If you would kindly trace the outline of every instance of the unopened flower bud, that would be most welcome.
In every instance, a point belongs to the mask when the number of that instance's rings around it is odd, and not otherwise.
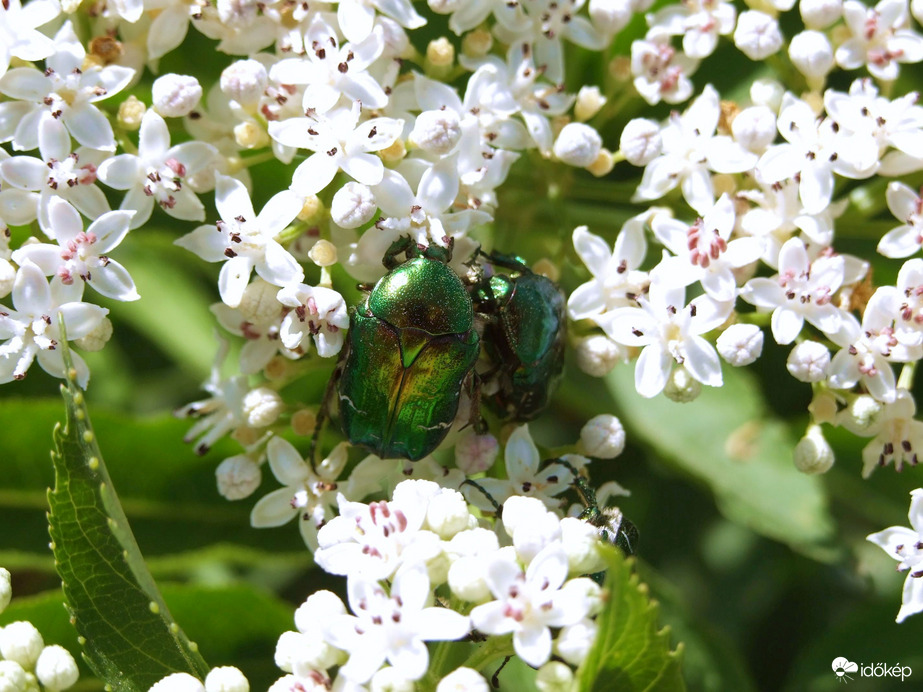
[[[395,165],[401,161],[406,156],[407,152],[403,139],[397,138],[392,144],[377,152],[384,163],[388,165]]]
[[[372,191],[368,186],[354,181],[350,181],[344,184],[334,195],[330,206],[331,219],[342,228],[351,229],[360,227],[372,219],[377,212],[378,206]]]
[[[734,139],[742,146],[752,152],[762,154],[774,140],[777,133],[776,120],[776,115],[771,109],[763,105],[747,107],[740,111],[735,117],[732,123],[731,128]]]
[[[828,391],[818,390],[815,394],[808,406],[813,422],[820,424],[824,423],[834,425],[836,422],[838,409],[836,399],[832,393]]]
[[[533,264],[531,268],[534,273],[545,277],[556,283],[560,278],[560,269],[557,264],[548,258],[541,258]]]
[[[462,40],[462,53],[469,58],[479,58],[488,54],[492,47],[493,43],[493,38],[491,33],[485,29],[478,28],[468,32],[464,36]]]
[[[258,387],[249,391],[245,396],[243,402],[243,411],[247,424],[255,428],[266,427],[273,424],[286,407],[281,397],[276,391],[266,387]]]
[[[563,628],[555,642],[555,652],[567,662],[574,666],[579,666],[587,656],[596,639],[597,625],[593,620],[584,619],[574,624]]]
[[[426,152],[439,155],[448,154],[456,145],[462,136],[461,125],[457,113],[451,109],[447,108],[443,110],[430,110],[421,112],[416,118],[414,127],[410,135],[410,140]]]
[[[392,666],[387,666],[376,671],[369,682],[369,688],[370,692],[414,692],[416,686],[414,682],[401,673],[399,669]]]
[[[56,692],[67,689],[77,682],[79,675],[78,667],[73,657],[65,648],[58,645],[52,645],[44,648],[38,658],[36,663],[35,674],[38,680],[44,687],[47,692]]]
[[[499,445],[497,439],[492,434],[479,435],[471,429],[461,434],[455,445],[455,456],[456,466],[468,476],[485,471],[492,466],[499,452]]]
[[[569,574],[584,574],[598,572],[603,566],[599,549],[599,534],[597,528],[585,521],[574,517],[566,517],[561,520],[561,530],[562,544],[567,555]]]
[[[456,534],[468,527],[469,519],[468,505],[461,493],[447,488],[443,489],[429,500],[426,511],[426,526],[444,540],[448,540]]]
[[[684,367],[678,366],[673,369],[664,388],[664,395],[671,400],[680,403],[688,403],[695,400],[700,394],[702,386],[698,381],[694,379]]]
[[[582,123],[568,123],[560,132],[553,146],[554,155],[562,162],[577,167],[587,167],[594,163],[602,148],[602,140],[598,132],[591,127]]]
[[[593,26],[606,36],[613,36],[626,26],[632,18],[634,11],[631,0],[590,0],[588,8],[589,15]]]
[[[27,679],[27,674],[23,667],[14,661],[4,660],[0,660],[0,692],[25,692],[28,684]]]
[[[281,307],[276,298],[279,288],[272,285],[260,278],[255,278],[245,289],[238,310],[246,321],[259,324],[273,321],[280,315]]]
[[[652,120],[637,118],[628,122],[622,132],[619,143],[620,151],[628,162],[636,166],[645,166],[662,153],[662,142],[660,125]]]
[[[449,14],[458,10],[462,5],[463,0],[427,0],[427,4],[432,11],[438,14]]]
[[[739,15],[736,29],[733,36],[735,44],[746,56],[755,61],[763,60],[779,51],[782,46],[783,39],[776,19],[760,11],[750,10],[744,12]]]
[[[808,383],[823,381],[826,377],[828,368],[830,364],[830,354],[826,346],[816,341],[806,340],[796,345],[788,356],[786,366],[791,375],[800,381]]]
[[[583,86],[578,92],[574,106],[574,114],[577,120],[582,122],[588,120],[597,114],[607,100],[602,94],[598,86]]]
[[[250,688],[248,680],[238,668],[231,666],[226,666],[212,669],[208,674],[204,683],[206,692],[249,692]]]
[[[795,66],[808,80],[809,85],[816,89],[822,87],[824,79],[834,66],[834,56],[832,47],[825,34],[818,31],[806,30],[794,36],[789,45],[789,55],[792,62]]]
[[[216,478],[218,491],[220,495],[231,501],[243,499],[250,496],[259,486],[261,482],[261,470],[259,465],[246,455],[241,454],[224,459],[216,469]]]
[[[834,462],[834,454],[832,449],[825,439],[819,425],[810,425],[804,437],[796,445],[793,453],[795,466],[800,471],[807,474],[817,474],[824,473],[830,469]]]
[[[269,84],[268,74],[265,66],[257,60],[247,59],[234,62],[222,71],[220,79],[220,89],[229,99],[233,100],[246,107],[256,105]]]
[[[721,356],[731,365],[737,367],[748,365],[756,361],[761,354],[764,340],[763,332],[758,326],[750,324],[733,324],[723,331],[716,341],[717,349]]]
[[[867,434],[868,431],[879,422],[883,409],[882,404],[873,397],[869,395],[861,395],[856,397],[847,410],[849,421],[844,420],[843,425],[852,432],[856,434]]]
[[[436,688],[436,692],[490,692],[490,687],[487,682],[480,673],[473,669],[461,666],[443,678],[438,684]]]
[[[447,577],[447,582],[453,595],[458,598],[473,603],[477,603],[485,601],[491,597],[491,591],[485,580],[482,558],[472,557],[461,557],[450,565]]]
[[[270,139],[267,131],[256,123],[251,121],[243,121],[234,126],[233,130],[235,141],[241,149],[252,149],[265,147],[270,144]]]
[[[322,218],[326,210],[324,203],[317,195],[309,195],[304,198],[302,206],[297,215],[298,220],[309,224],[319,222]]]
[[[80,349],[91,352],[99,351],[108,343],[113,333],[113,326],[108,317],[104,317],[89,333],[74,342]]]
[[[44,647],[44,642],[40,633],[30,622],[22,621],[17,621],[0,629],[0,655],[5,659],[16,662],[26,670],[32,670]]]
[[[626,436],[623,426],[618,418],[610,414],[600,414],[589,420],[583,427],[580,434],[580,441],[585,453],[591,456],[602,459],[611,459],[620,455],[624,449]]]
[[[808,29],[820,30],[828,27],[842,16],[843,0],[800,0],[799,5],[799,10],[805,25]]]
[[[205,688],[199,680],[187,673],[175,673],[165,677],[149,688],[148,692],[205,692]]]
[[[154,82],[152,88],[152,100],[154,109],[163,117],[181,117],[189,114],[198,104],[202,95],[202,88],[196,78],[191,76],[170,73],[157,78]]]
[[[535,684],[539,692],[567,692],[573,688],[574,682],[574,673],[568,665],[560,661],[549,661],[540,667],[536,674],[535,680]]]
[[[304,648],[305,638],[301,633],[292,631],[286,631],[281,634],[277,642],[274,654],[274,661],[276,666],[284,672],[293,672],[293,662],[298,656],[300,651]]]
[[[435,68],[444,68],[451,67],[455,59],[455,50],[453,45],[445,36],[440,38],[430,41],[426,50],[426,60],[429,65]]]
[[[314,409],[308,408],[303,408],[294,412],[291,417],[291,426],[293,431],[296,435],[303,436],[312,435],[316,427],[317,419],[317,415]]]
[[[10,603],[12,597],[11,576],[10,572],[4,568],[0,568],[0,613],[2,613]]]
[[[911,0],[910,9],[911,13],[916,20],[919,24],[923,24],[923,0]]]
[[[604,335],[593,335],[583,339],[577,344],[576,351],[577,366],[584,372],[595,377],[602,377],[608,374],[618,362],[626,360],[626,352],[621,346]]]
[[[766,78],[754,81],[751,85],[749,93],[751,99],[754,105],[762,105],[767,107],[774,113],[778,113],[781,106],[782,99],[786,90],[784,86],[776,80]]]
[[[615,164],[614,158],[611,152],[605,148],[602,148],[593,163],[586,167],[586,170],[597,177],[602,177],[611,172]]]
[[[127,131],[135,131],[139,129],[146,109],[146,105],[133,95],[131,95],[119,104],[117,115],[117,122],[120,127]]]
[[[318,266],[323,267],[329,267],[336,263],[338,259],[338,254],[336,246],[328,240],[319,239],[312,247],[307,256]]]

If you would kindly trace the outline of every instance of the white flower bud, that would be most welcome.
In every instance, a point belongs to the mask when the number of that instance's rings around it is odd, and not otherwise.
[[[671,400],[680,403],[688,403],[695,400],[700,394],[702,386],[698,381],[694,379],[684,367],[680,366],[674,368],[671,373],[664,389],[664,395]]]
[[[251,59],[235,61],[222,71],[220,79],[220,89],[228,98],[237,102],[244,106],[251,106],[256,104],[262,96],[269,83],[268,73],[265,66],[258,61]]]
[[[662,141],[660,125],[651,119],[637,118],[628,122],[622,132],[619,145],[621,152],[629,163],[636,166],[645,166],[662,153]]]
[[[756,361],[761,354],[764,340],[763,332],[758,326],[750,324],[735,324],[728,327],[718,338],[716,344],[718,352],[731,365],[737,367],[748,365]]]
[[[537,498],[515,495],[507,499],[504,505],[502,520],[507,534],[511,536],[521,526],[533,524],[542,518],[548,511],[543,502]]]
[[[776,117],[774,111],[763,105],[749,107],[740,111],[733,120],[731,127],[734,138],[740,145],[752,152],[760,154],[773,142],[777,133]]]
[[[25,692],[28,684],[26,671],[19,664],[14,661],[0,660],[0,692]]]
[[[341,599],[335,594],[328,590],[321,590],[313,593],[296,610],[294,617],[296,628],[303,633],[315,631],[317,622],[321,622],[346,613],[346,609]]]
[[[243,412],[247,425],[257,428],[266,427],[274,423],[285,408],[285,404],[278,392],[266,387],[258,387],[251,390],[243,397]]]
[[[250,688],[249,682],[244,675],[238,668],[231,666],[213,668],[209,673],[205,680],[205,688],[206,692],[249,692]]]
[[[751,10],[740,13],[734,35],[735,45],[750,59],[756,61],[762,60],[778,52],[782,46],[783,40],[777,21],[772,17],[762,12]]]
[[[473,603],[479,603],[488,600],[491,596],[491,592],[484,575],[484,558],[477,556],[460,557],[450,565],[447,577],[447,582],[453,595],[463,600]]]
[[[328,240],[319,239],[312,247],[307,256],[318,266],[323,267],[330,267],[338,261],[338,254],[336,246]]]
[[[431,10],[438,14],[449,14],[458,10],[462,4],[462,0],[427,0],[427,4]]]
[[[597,528],[582,519],[572,517],[566,517],[561,520],[561,538],[568,560],[569,574],[589,574],[599,571],[604,566],[599,551],[599,534]]]
[[[472,430],[468,430],[460,435],[455,446],[455,456],[456,466],[468,476],[485,471],[492,466],[499,452],[499,444],[496,438],[491,434],[479,435]]]
[[[535,678],[535,684],[539,692],[568,692],[573,688],[574,682],[574,673],[568,665],[560,661],[549,661],[540,667]]]
[[[165,677],[149,688],[148,692],[205,692],[204,686],[198,679],[187,673],[175,673]]]
[[[580,439],[583,449],[588,455],[602,459],[611,459],[620,455],[624,449],[626,436],[623,426],[618,418],[609,414],[600,414],[589,420],[581,430]]]
[[[574,106],[574,114],[578,121],[584,121],[588,120],[597,114],[607,100],[602,94],[598,86],[590,86],[584,85],[578,92]]]
[[[621,346],[604,335],[594,335],[581,339],[576,348],[577,366],[584,372],[595,377],[602,377],[608,374],[618,362],[626,360],[626,352]]]
[[[843,0],[800,0],[799,5],[799,10],[805,25],[808,29],[813,29],[818,30],[827,28],[842,16]]]
[[[10,603],[12,597],[11,576],[10,572],[4,568],[0,568],[0,613],[2,613]]]
[[[426,152],[438,155],[445,155],[452,151],[461,138],[462,132],[458,115],[454,110],[447,108],[443,110],[431,110],[421,112],[416,118],[413,130],[410,135],[410,140]]]
[[[555,642],[554,650],[564,660],[574,666],[579,666],[587,656],[595,641],[598,627],[594,621],[588,619],[584,619],[574,624],[563,628]]]
[[[613,36],[626,26],[632,18],[634,10],[631,0],[590,0],[588,10],[592,24],[606,36]]]
[[[220,495],[231,501],[243,499],[250,496],[259,486],[261,482],[261,470],[259,465],[246,455],[241,454],[224,459],[216,469],[217,488]]]
[[[554,512],[545,511],[527,523],[520,523],[515,530],[510,533],[508,526],[506,531],[511,535],[513,546],[521,562],[525,564],[530,563],[535,556],[550,543],[560,541],[561,531],[561,520]],[[506,513],[506,506],[512,498],[508,498],[504,505],[504,521]]]
[[[782,99],[785,93],[786,89],[781,83],[773,79],[766,78],[756,80],[751,86],[749,92],[750,97],[754,105],[760,105],[765,106],[770,109],[773,113],[778,113],[781,106]]]
[[[0,655],[5,659],[14,661],[28,671],[33,669],[38,658],[44,647],[43,637],[31,623],[24,621],[18,621],[5,626],[0,631]]]
[[[154,81],[152,88],[152,99],[155,110],[163,117],[181,117],[189,114],[198,104],[202,95],[202,88],[195,77],[170,73],[161,76]]]
[[[490,688],[487,682],[480,673],[473,669],[461,666],[443,678],[438,684],[436,688],[436,692],[490,692]]]
[[[119,106],[117,113],[117,121],[120,127],[128,131],[135,131],[139,129],[145,112],[147,108],[145,104],[138,99],[133,95],[129,95]]]
[[[367,186],[357,182],[351,181],[345,184],[335,193],[331,204],[330,211],[332,220],[339,226],[347,229],[358,228],[372,219],[377,211],[377,203],[371,189]]]
[[[88,334],[74,341],[75,345],[83,350],[91,352],[99,351],[108,343],[113,333],[113,326],[108,317],[104,317]]]
[[[800,381],[808,383],[823,381],[826,377],[831,358],[829,350],[823,344],[810,340],[806,340],[796,345],[788,356],[786,366],[791,375]]]
[[[270,144],[270,138],[266,130],[255,122],[249,121],[243,121],[233,127],[234,139],[238,146],[243,149],[252,149],[261,148]]]
[[[67,689],[77,682],[79,675],[79,671],[76,663],[69,651],[58,645],[50,645],[43,649],[36,663],[35,674],[38,680],[44,687],[47,692],[56,692]]]
[[[598,132],[593,128],[585,124],[573,122],[565,125],[559,134],[553,146],[554,155],[562,162],[577,167],[587,167],[595,162],[602,148],[602,140]]]
[[[468,527],[469,521],[468,505],[460,492],[447,488],[442,488],[438,494],[430,498],[426,511],[425,525],[442,539],[447,540]]]
[[[370,692],[413,692],[416,688],[415,683],[408,679],[395,668],[391,666],[387,666],[378,670],[372,677],[369,683]]]
[[[445,68],[449,67],[453,64],[455,57],[455,51],[454,46],[445,36],[440,38],[430,41],[426,49],[426,60],[432,67],[441,68]]]
[[[832,466],[834,462],[834,454],[832,449],[825,439],[819,425],[810,425],[805,435],[797,444],[793,452],[795,466],[800,471],[807,474],[818,474],[827,472]]]
[[[808,406],[813,422],[819,424],[826,423],[832,425],[836,425],[838,409],[835,395],[828,391],[818,390],[815,394]]]
[[[16,270],[12,263],[5,259],[0,258],[0,298],[6,297],[11,292],[15,282]],[[0,232],[5,231],[1,227]]]
[[[479,58],[483,57],[489,53],[493,44],[493,37],[490,32],[482,28],[478,28],[468,32],[463,36],[462,43],[462,54],[470,58]]]
[[[834,64],[834,56],[832,47],[826,36],[819,31],[807,30],[794,36],[791,40],[789,47],[789,55],[792,62],[799,71],[808,78],[810,85],[812,79],[822,81],[831,70]]]
[[[299,632],[287,631],[281,634],[277,642],[274,654],[274,664],[281,670],[285,672],[293,672],[293,661],[297,658],[305,643],[305,636]]]
[[[883,408],[881,403],[868,394],[857,396],[843,413],[840,422],[845,428],[857,435],[868,435],[879,423]]]

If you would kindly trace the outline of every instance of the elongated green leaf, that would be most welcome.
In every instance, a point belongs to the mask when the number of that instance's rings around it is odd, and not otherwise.
[[[49,520],[53,551],[73,622],[84,642],[84,657],[96,674],[115,689],[128,692],[146,690],[156,681],[173,672],[186,672],[203,677],[209,669],[195,647],[183,633],[173,619],[145,565],[109,477],[93,432],[83,395],[71,378],[62,389],[66,404],[67,419],[65,427],[57,426],[54,433],[56,452],[52,453],[55,469],[55,488],[48,493],[50,507]]]
[[[579,691],[584,692],[617,690],[627,692],[679,692],[686,689],[680,671],[681,647],[671,651],[669,628],[658,628],[658,605],[650,599],[646,585],[639,583],[639,578],[632,570],[632,562],[625,560],[617,550],[607,550],[607,597],[603,612],[597,617],[598,635],[593,648],[578,671]]]
[[[631,433],[638,435],[664,458],[706,485],[714,492],[719,508],[728,518],[817,559],[831,560],[836,554],[830,546],[834,531],[824,488],[819,478],[805,475],[793,468],[792,453],[797,440],[785,424],[769,415],[752,378],[740,369],[726,368],[722,388],[705,387],[696,401],[685,404],[674,403],[662,395],[646,400],[636,394],[633,383],[633,368],[618,367],[607,377],[607,384]]]

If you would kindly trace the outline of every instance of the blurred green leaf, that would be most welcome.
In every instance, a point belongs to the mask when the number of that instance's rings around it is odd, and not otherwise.
[[[646,400],[636,394],[633,382],[633,367],[616,367],[607,378],[607,385],[631,434],[639,436],[667,461],[710,488],[722,513],[729,518],[819,560],[834,560],[838,553],[831,545],[834,529],[824,488],[819,478],[805,475],[795,469],[790,456],[797,441],[791,430],[781,421],[770,416],[753,379],[740,369],[725,368],[722,388],[703,387],[701,395],[693,402],[685,404],[674,403],[663,395]]]
[[[172,672],[187,672],[202,678],[208,671],[207,664],[173,619],[146,566],[114,489],[94,436],[83,394],[71,379],[62,389],[66,404],[66,426],[55,428],[55,488],[47,494],[50,505],[49,521],[53,552],[73,623],[84,642],[84,658],[96,674],[115,690],[142,691]],[[69,356],[65,347],[65,364]]]
[[[670,634],[668,628],[660,629],[658,623],[658,605],[650,599],[646,585],[640,584],[638,575],[632,571],[633,562],[627,560],[615,549],[606,551],[607,561],[606,599],[604,608],[597,618],[598,632],[594,646],[577,672],[580,692],[620,690],[627,692],[656,691],[668,692],[685,690],[680,665],[682,646],[675,650],[670,650]]]

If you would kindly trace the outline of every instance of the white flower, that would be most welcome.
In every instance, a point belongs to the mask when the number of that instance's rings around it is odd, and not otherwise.
[[[572,625],[567,626],[562,629],[554,644],[554,651],[566,661],[574,666],[579,666],[584,661],[596,642],[598,627],[595,621],[587,618]],[[568,667],[558,663],[564,670],[560,671],[565,675],[572,674]]]
[[[244,675],[238,668],[231,666],[213,668],[207,675],[204,684],[206,692],[249,692],[250,688],[249,683]]]
[[[277,480],[286,486],[268,494],[259,500],[253,508],[250,519],[251,525],[256,528],[281,526],[300,514],[299,529],[306,545],[314,552],[318,548],[318,530],[334,516],[334,507],[337,501],[337,481],[347,461],[347,443],[338,444],[314,471],[289,441],[274,436],[267,445],[267,456],[270,467]]]
[[[626,436],[623,426],[618,418],[610,414],[600,414],[590,419],[582,428],[580,434],[580,440],[584,451],[587,455],[602,459],[611,459],[620,455],[625,447]]]
[[[683,102],[693,94],[693,87],[689,77],[698,68],[698,60],[676,51],[670,44],[670,35],[661,32],[650,35],[643,40],[633,41],[631,47],[631,71],[634,76],[634,85],[640,95],[651,105],[655,105],[662,100],[672,104]]]
[[[644,9],[641,5],[650,4],[643,2],[636,3],[631,0],[589,0],[588,11],[593,24],[608,40],[628,25],[634,13]]]
[[[163,117],[182,117],[189,114],[198,104],[202,95],[202,88],[196,78],[192,76],[169,73],[159,76],[152,85],[152,106]]]
[[[127,271],[121,264],[109,257],[107,253],[118,246],[127,233],[133,212],[123,211],[113,211],[102,214],[84,231],[82,219],[76,209],[60,198],[53,197],[48,200],[49,231],[58,245],[42,243],[25,244],[13,253],[13,258],[17,263],[32,262],[48,276],[56,276],[64,285],[85,282],[103,295],[116,300],[131,301],[139,299],[134,283]]]
[[[31,675],[27,679],[27,674],[21,665],[14,661],[0,660],[0,687],[6,692],[22,692],[30,689],[27,683],[31,681]]]
[[[15,662],[27,670],[33,670],[37,660],[44,648],[44,642],[42,636],[32,623],[25,621],[17,621],[0,628],[0,654],[4,659]]]
[[[622,153],[628,162],[636,166],[645,166],[662,152],[662,139],[660,133],[660,125],[652,120],[641,118],[635,118],[628,122],[621,134],[619,146]]]
[[[808,78],[810,83],[821,86],[826,76],[831,70],[834,64],[833,49],[825,34],[818,31],[806,30],[795,35],[791,40],[788,51],[792,62],[799,71]]]
[[[627,362],[627,350],[602,334],[594,334],[583,339],[578,342],[575,355],[578,366],[583,372],[595,377],[604,377],[620,362]]]
[[[719,0],[694,0],[685,3],[669,5],[660,10],[654,15],[647,18],[650,28],[673,35],[683,36],[683,53],[692,58],[705,58],[713,52],[717,44],[718,36],[730,34],[734,29],[736,17],[736,11],[733,4]]]
[[[72,655],[64,648],[58,645],[52,645],[44,648],[39,656],[35,666],[35,675],[47,692],[56,692],[67,689],[77,682],[79,675],[78,667]]]
[[[376,10],[383,15],[392,19],[400,26],[407,29],[415,29],[425,25],[426,20],[417,13],[413,6],[411,0],[339,0],[337,15],[337,22],[341,31],[348,40],[356,42],[362,41],[372,32],[377,20],[379,26],[383,24]]]
[[[254,59],[247,59],[234,61],[222,71],[219,83],[221,89],[229,98],[245,107],[251,107],[255,106],[269,85],[268,68],[262,63]]]
[[[340,168],[358,182],[368,185],[375,185],[381,182],[384,171],[383,160],[371,153],[389,147],[401,133],[404,121],[381,117],[359,122],[361,107],[357,101],[349,108],[336,108],[324,114],[316,113],[312,117],[294,118],[269,123],[269,135],[285,146],[308,149],[315,152],[297,167],[293,175],[292,189],[303,198],[316,193],[327,187]]]
[[[828,27],[841,17],[843,6],[843,0],[800,0],[799,5],[799,11],[803,21],[808,29],[821,30]]]
[[[843,283],[845,268],[845,259],[840,255],[827,256],[823,255],[811,262],[804,244],[799,238],[792,238],[784,244],[779,254],[778,274],[773,278],[753,278],[741,290],[741,297],[760,308],[772,310],[771,329],[776,342],[784,345],[792,342],[800,332],[806,320],[829,336],[836,333],[840,328],[843,318],[842,313],[832,302],[833,296]]]
[[[897,78],[899,73],[899,63],[913,63],[923,61],[923,37],[911,30],[903,27],[907,21],[907,0],[882,0],[873,9],[856,0],[847,0],[843,5],[844,18],[852,36],[838,47],[835,55],[837,63],[845,69],[855,69],[865,64],[872,75],[881,81],[890,82]]]
[[[350,657],[340,670],[343,676],[357,683],[365,682],[387,661],[402,675],[411,680],[417,680],[425,674],[429,661],[425,641],[455,640],[464,636],[470,629],[468,618],[445,607],[425,607],[431,592],[430,581],[423,563],[407,564],[395,574],[389,594],[379,583],[360,576],[351,576],[347,581],[347,590],[350,607],[355,615],[336,616],[322,625],[329,641],[335,646],[348,652]]]
[[[823,381],[827,376],[827,372],[831,361],[830,353],[826,346],[816,341],[810,340],[805,340],[794,347],[788,356],[786,366],[791,375],[800,381],[808,383]]]
[[[731,124],[731,128],[734,140],[747,150],[757,154],[763,153],[776,137],[776,117],[774,112],[766,106],[755,105],[743,109],[735,116]]]
[[[609,313],[600,325],[610,338],[623,345],[643,348],[637,362],[635,372],[635,387],[643,397],[655,397],[665,386],[674,362],[685,367],[695,380],[709,386],[721,386],[722,380],[720,361],[714,347],[700,335],[718,327],[726,320],[733,306],[733,302],[717,302],[705,294],[685,305],[685,287],[674,282],[672,276],[654,271],[647,296],[639,296],[636,307],[621,308]]]
[[[305,284],[297,284],[281,288],[276,299],[283,305],[292,309],[282,320],[280,338],[285,347],[292,350],[299,349],[306,350],[307,342],[306,337],[313,337],[318,355],[325,358],[334,356],[341,350],[344,340],[344,332],[349,326],[349,317],[344,299],[337,291],[321,286],[312,287]]]
[[[756,361],[761,355],[764,339],[763,332],[758,326],[751,324],[735,324],[728,327],[718,338],[716,344],[719,354],[730,364],[736,367],[748,365]]]
[[[923,489],[917,489],[911,492],[912,497],[909,514],[911,528],[892,526],[882,531],[868,536],[867,540],[877,545],[898,561],[897,571],[907,571],[908,575],[903,588],[902,605],[895,620],[899,623],[909,616],[923,611],[923,583],[920,579],[923,575],[923,521]]]
[[[145,112],[141,122],[137,154],[120,154],[103,161],[98,170],[98,177],[110,187],[127,191],[120,209],[136,211],[130,227],[138,228],[148,221],[155,203],[173,218],[189,221],[203,221],[205,217],[204,207],[186,181],[204,169],[216,159],[218,152],[212,145],[197,141],[185,142],[171,147],[169,130],[166,123],[158,113],[150,109]]]
[[[591,604],[581,583],[585,579],[575,579],[565,583],[568,571],[567,555],[560,543],[551,543],[531,561],[525,571],[504,552],[497,552],[487,567],[487,582],[496,600],[475,607],[471,612],[471,624],[481,632],[498,635],[513,633],[513,643],[516,654],[532,667],[540,666],[549,659],[552,649],[551,627],[561,627],[579,622],[589,611]]]
[[[472,475],[483,472],[492,467],[499,452],[499,444],[496,438],[489,433],[482,435],[471,429],[461,434],[455,444],[455,456],[456,466],[468,475]]]
[[[783,39],[776,19],[762,12],[750,10],[744,12],[739,16],[734,34],[734,43],[746,56],[755,61],[763,60],[779,51],[783,43]]]
[[[878,252],[889,258],[900,258],[907,257],[917,252],[923,244],[923,200],[919,194],[903,183],[893,181],[888,184],[886,196],[888,206],[891,213],[903,223],[883,236],[878,245]]]
[[[580,167],[586,167],[592,164],[597,159],[602,147],[602,140],[598,132],[591,127],[582,123],[573,122],[564,126],[555,141],[553,149],[554,155],[561,161],[569,165]]]
[[[243,499],[250,496],[260,485],[262,478],[260,465],[254,461],[246,453],[225,458],[216,469],[216,477],[218,492],[225,498],[232,501]]]
[[[174,673],[165,677],[149,688],[148,692],[206,692],[204,685],[195,677],[187,673]]]
[[[0,92],[15,100],[0,105],[0,141],[13,140],[14,149],[29,150],[37,147],[38,123],[43,112],[48,112],[61,121],[77,142],[87,147],[113,152],[116,147],[112,128],[107,118],[94,104],[115,94],[125,88],[134,76],[135,70],[115,65],[83,69],[86,52],[68,20],[53,39],[58,51],[47,57],[44,72],[32,67],[13,68],[0,78]]]
[[[25,9],[19,0],[8,0],[0,5],[0,78],[9,67],[11,56],[26,61],[36,61],[46,58],[54,52],[55,46],[54,41],[36,29],[49,22],[59,15],[61,9],[57,0],[44,0],[28,2]]]
[[[436,688],[436,692],[490,692],[490,687],[482,675],[473,669],[465,667],[459,667],[444,677],[439,682]]]
[[[214,226],[204,225],[176,240],[176,244],[193,252],[206,261],[225,261],[219,276],[219,292],[224,303],[231,307],[237,307],[240,303],[253,270],[267,282],[279,286],[300,282],[303,278],[303,270],[296,260],[274,238],[294,219],[302,205],[296,196],[287,191],[278,193],[270,199],[258,215],[254,212],[248,191],[241,181],[219,174],[216,187],[216,206],[221,219]]]
[[[876,435],[862,451],[863,466],[862,473],[863,478],[868,478],[875,469],[893,463],[896,471],[901,471],[905,463],[915,467],[919,462],[918,450],[923,450],[923,422],[915,420],[916,404],[911,394],[906,389],[899,389],[893,402],[884,404],[874,419],[874,423],[866,428],[862,433]]]
[[[896,314],[895,325],[895,336],[901,344],[911,347],[915,347],[923,344],[923,289],[923,259],[915,258],[904,263],[899,272],[895,289],[881,287],[875,292],[882,291],[888,295],[893,302],[889,308]]]
[[[58,343],[61,337],[58,324],[59,316],[63,316],[68,340],[79,339],[92,331],[105,317],[109,310],[81,302],[82,284],[78,283],[67,286],[55,279],[50,286],[41,269],[30,262],[19,267],[12,292],[13,310],[0,307],[0,340],[5,340],[0,347],[0,384],[23,378],[35,358],[43,369],[54,377],[65,377],[63,358]],[[78,384],[85,389],[89,376],[89,370],[79,354],[71,353]]]

